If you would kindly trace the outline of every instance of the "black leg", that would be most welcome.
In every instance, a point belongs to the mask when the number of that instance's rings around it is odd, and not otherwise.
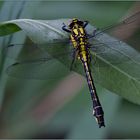
[[[93,32],[93,36],[95,36],[97,31],[99,30],[97,29],[96,28]]]
[[[72,70],[74,62],[75,62],[76,55],[76,51],[78,50],[74,49],[72,56],[73,55],[72,63],[71,61],[70,72]]]
[[[88,21],[84,21],[84,26],[83,24],[84,29],[88,24]]]
[[[94,56],[93,57],[90,53],[89,60],[89,66],[90,64],[91,71],[95,69],[94,67],[96,63],[96,55]]]
[[[70,33],[72,32],[67,28],[66,29],[66,25],[63,23],[62,29],[67,32]]]
[[[73,58],[71,63],[70,70],[71,71],[72,71],[74,62],[75,60],[75,58]]]
[[[95,37],[96,35],[96,31],[97,33],[98,29],[95,29],[92,34],[93,35],[87,34],[87,38],[89,39]]]

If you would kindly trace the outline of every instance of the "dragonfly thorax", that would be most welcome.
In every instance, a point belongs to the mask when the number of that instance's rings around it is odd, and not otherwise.
[[[84,22],[77,19],[73,19],[70,24],[69,27],[71,31],[70,39],[72,43],[74,48],[76,48],[78,56],[78,59],[79,57],[82,61],[85,60],[83,61],[88,61],[89,56],[89,52],[87,51],[88,45],[89,44],[88,41],[86,33],[84,26]]]
[[[82,21],[77,20],[77,22],[73,22],[73,20],[70,25],[69,24],[71,31],[71,33],[70,38],[72,43],[74,47],[78,47],[78,45],[81,45],[87,44],[87,36],[85,31],[84,26]],[[77,45],[75,45],[76,43]]]

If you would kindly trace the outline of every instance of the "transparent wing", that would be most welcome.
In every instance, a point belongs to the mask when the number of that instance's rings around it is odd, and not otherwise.
[[[93,42],[93,46],[91,48],[91,53],[92,57],[96,59],[97,58],[99,58],[106,63],[109,63],[115,65],[123,64],[127,62],[132,62],[138,64],[140,64],[140,58],[139,53],[132,48],[128,47],[124,42],[120,41],[113,41],[111,42],[98,43],[94,44]],[[106,65],[103,65],[103,63],[95,62],[98,63],[98,66],[102,67]]]
[[[64,76],[65,74],[70,72],[70,64],[72,59],[71,56],[71,51],[73,51],[69,49],[69,45],[64,45],[64,43],[62,43],[58,45],[54,44],[50,44],[53,46],[45,47],[48,45],[37,45],[33,44],[28,46],[28,45],[22,46],[24,45],[18,44],[13,44],[8,46],[6,50],[6,54],[11,58],[15,58],[15,63],[9,66],[6,71],[10,76],[31,79],[54,79],[59,78]]]
[[[97,55],[100,59],[101,58],[107,62],[111,63],[112,64],[117,64],[129,62],[129,63],[133,62],[134,63],[139,64],[140,60],[139,55],[139,53],[137,52],[128,45],[121,41],[112,37],[105,33],[107,32],[107,33],[111,31],[116,28],[116,32],[117,31],[122,34],[128,30],[129,29],[133,29],[131,28],[138,26],[136,27],[140,28],[140,12],[137,12],[137,13],[127,18],[121,22],[107,27],[102,29],[99,31],[95,32],[95,35],[91,38],[88,40],[92,43],[91,44],[95,45],[94,47],[95,49],[92,49],[93,53],[96,48],[96,50],[101,53],[97,53]],[[94,44],[94,41],[92,40],[98,40],[98,42]],[[101,67],[101,64],[100,65]]]
[[[15,59],[19,59],[20,56],[20,59],[35,59],[39,58],[39,59],[43,57],[47,57],[45,56],[49,54],[49,53],[53,55],[54,53],[54,55],[58,53],[59,55],[60,51],[62,53],[67,53],[70,48],[68,41],[62,41],[64,42],[57,40],[59,41],[54,41],[54,43],[40,44],[35,44],[31,42],[30,44],[9,44],[9,45],[5,47],[4,52],[3,50],[5,56]]]
[[[95,36],[97,36],[104,32],[109,32],[114,29],[117,28],[117,30],[123,29],[127,27],[127,29],[132,28],[132,24],[135,23],[135,26],[139,26],[140,24],[140,11],[136,13],[127,18],[116,24],[115,24],[105,27],[101,29],[95,33]]]
[[[70,70],[61,63],[60,62],[55,60],[56,59],[45,58],[44,59],[28,61],[24,61],[16,62],[8,67],[6,71],[8,75],[13,77],[25,79],[38,79],[43,80],[41,79],[48,80],[57,80],[55,79],[63,77],[67,74],[70,73]]]
[[[92,67],[93,73],[97,73],[95,75],[96,78],[94,79],[99,82],[103,80],[100,80],[104,78],[106,74],[105,72],[109,72],[113,69],[120,72],[125,74],[129,77],[136,80],[140,81],[140,75],[139,71],[140,67],[140,56],[139,52],[129,46],[125,43],[121,41],[111,44],[105,45],[103,46],[105,49],[107,53],[101,53],[96,55],[96,62],[95,60],[92,64]],[[94,57],[94,53],[91,54],[93,54],[92,56]]]

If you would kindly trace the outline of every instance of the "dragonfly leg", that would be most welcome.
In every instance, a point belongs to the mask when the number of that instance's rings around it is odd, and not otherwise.
[[[62,29],[67,32],[70,33],[72,32],[67,28],[67,27],[64,22],[62,28]]]
[[[97,61],[96,60],[97,56],[96,58],[96,53],[94,53],[93,57],[91,54],[90,57],[90,66],[93,68]]]
[[[84,21],[84,23],[83,27],[85,28],[88,24],[89,22],[88,21]]]
[[[97,33],[98,29],[97,29],[93,30],[93,31],[92,35],[88,34],[87,35],[88,40],[89,39],[95,37],[96,35],[96,31]]]
[[[75,61],[76,55],[77,50],[75,48],[72,55],[72,57],[73,57],[70,68],[70,72],[73,68],[73,65]]]
[[[70,72],[73,68],[73,66],[75,59],[76,58],[73,58],[71,63],[70,70]]]

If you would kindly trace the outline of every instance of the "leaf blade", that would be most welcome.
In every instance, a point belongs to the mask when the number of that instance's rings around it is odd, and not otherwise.
[[[101,81],[99,80],[98,80],[101,85],[128,100],[134,103],[140,104],[140,99],[139,101],[140,92],[139,94],[140,88],[140,83],[139,79],[136,79],[136,76],[140,76],[139,72],[140,68],[140,63],[135,63],[135,62],[140,62],[140,57],[138,57],[134,58],[135,61],[131,61],[131,63],[126,63],[121,65],[117,65],[111,64],[109,60],[108,60],[104,57],[99,55],[97,58],[98,60],[103,62],[104,63],[109,67],[98,70],[97,68],[95,74],[95,78],[101,77]],[[26,32],[29,37],[33,42],[41,44],[46,43],[52,42],[55,40],[63,40],[68,39],[68,34],[63,31],[62,29],[62,25],[63,21],[66,25],[69,21],[68,19],[50,20],[45,21],[43,20],[37,20],[22,19],[18,20],[10,21],[7,23],[13,23],[19,26],[20,26],[20,28]],[[101,34],[94,38],[95,39],[113,49],[117,49],[118,51],[123,52],[126,57],[128,56],[132,57],[133,56],[139,56],[139,52],[138,52],[125,43],[104,33],[101,33]],[[86,29],[86,30],[88,34],[92,34],[94,29],[96,29],[94,26],[88,25]],[[117,41],[121,43],[115,44],[108,44],[106,40],[110,42]],[[107,52],[110,53],[112,52]],[[94,69],[93,72],[95,71]],[[113,81],[115,80],[116,82]]]

